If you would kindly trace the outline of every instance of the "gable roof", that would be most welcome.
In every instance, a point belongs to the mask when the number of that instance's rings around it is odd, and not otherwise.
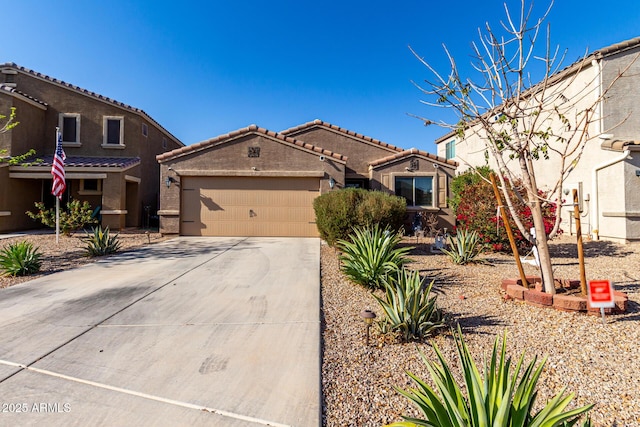
[[[347,157],[337,153],[294,139],[283,134],[267,130],[252,123],[250,126],[197,143],[167,152],[156,156],[157,161],[162,162],[179,157],[197,152],[219,144],[228,142],[247,135],[254,134],[263,135],[282,143],[287,144],[323,155],[342,162],[347,162]]]
[[[379,166],[410,157],[417,156],[427,159],[436,161],[443,164],[454,168],[458,166],[458,162],[448,159],[443,158],[415,148],[413,148],[370,162],[369,165],[374,168]]]
[[[597,50],[588,55],[580,58],[568,66],[549,77],[547,84],[551,85],[560,81],[568,76],[578,72],[587,67],[591,66],[592,61],[597,60],[633,49],[640,46],[640,37],[636,37],[631,39],[617,43],[611,45]],[[455,135],[457,131],[453,130],[435,140],[436,145],[441,143]],[[540,83],[538,83],[526,90],[526,93],[536,90]]]
[[[11,86],[4,84],[0,84],[0,93],[4,93],[14,97],[20,98],[24,101],[36,106],[41,109],[46,110],[48,106],[48,104],[33,97],[28,95],[23,92],[18,90]]]
[[[140,116],[152,123],[160,129],[180,145],[185,146],[182,142],[150,116],[143,110],[115,100],[66,82],[18,65],[12,62],[8,62],[0,65],[0,69],[5,69],[10,68],[39,79],[76,92],[81,94],[127,110]],[[20,91],[19,93],[31,98]]]
[[[342,134],[346,136],[353,137],[394,151],[401,152],[405,149],[395,146],[362,134],[354,132],[326,122],[317,119],[310,122],[294,127],[285,130],[280,133],[287,135],[301,133],[302,131],[316,127],[322,127]]]

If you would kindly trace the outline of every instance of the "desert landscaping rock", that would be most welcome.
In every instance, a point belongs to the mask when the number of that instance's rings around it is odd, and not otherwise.
[[[450,326],[460,324],[477,364],[489,355],[495,338],[506,334],[508,352],[514,358],[526,351],[525,359],[548,357],[539,385],[538,402],[545,402],[566,387],[568,393],[576,393],[572,405],[596,404],[590,413],[595,426],[628,427],[640,425],[640,307],[640,244],[621,245],[605,242],[585,242],[587,279],[611,279],[616,289],[629,296],[627,313],[607,316],[605,325],[598,316],[534,307],[522,301],[506,298],[500,284],[503,278],[517,277],[518,272],[512,256],[487,254],[490,265],[454,266],[445,255],[428,253],[428,240],[411,238],[405,242],[416,247],[411,256],[415,262],[409,267],[420,270],[429,280],[434,280],[439,306],[444,309]],[[349,282],[340,272],[336,250],[322,245],[323,350],[324,421],[326,426],[379,426],[401,419],[401,414],[417,414],[411,404],[394,389],[411,387],[412,383],[404,371],[410,371],[430,381],[429,375],[420,358],[420,351],[431,360],[435,360],[432,345],[437,345],[454,368],[458,369],[455,346],[448,329],[424,342],[403,344],[383,338],[375,327],[371,329],[371,347],[364,348],[364,324],[357,314],[367,307],[381,316],[381,310],[368,291]],[[578,277],[579,271],[574,237],[565,236],[551,243],[557,277]],[[537,276],[533,266],[525,265],[526,275]]]

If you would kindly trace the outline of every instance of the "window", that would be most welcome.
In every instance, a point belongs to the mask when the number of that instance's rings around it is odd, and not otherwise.
[[[104,132],[103,147],[124,146],[123,121],[123,117],[104,117]]]
[[[455,153],[455,140],[451,141],[446,143],[446,159],[451,159],[455,158],[456,154]]]
[[[413,207],[418,206],[434,206],[433,193],[433,176],[399,176],[395,178],[395,195],[406,198],[407,206]]]
[[[102,179],[89,179],[85,178],[80,180],[80,187],[78,193],[81,195],[97,195],[102,194]]]
[[[59,118],[58,125],[60,128],[62,138],[62,142],[68,145],[71,144],[80,144],[80,114],[72,113],[60,113]]]
[[[163,137],[162,141],[162,145],[163,149],[167,149],[167,138],[165,137]]]
[[[144,137],[148,137],[148,125],[146,123],[142,123],[142,134]]]

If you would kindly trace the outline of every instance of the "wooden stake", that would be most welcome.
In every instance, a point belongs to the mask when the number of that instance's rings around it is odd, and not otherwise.
[[[525,288],[529,288],[529,284],[526,278],[523,267],[520,260],[519,253],[517,247],[508,218],[507,212],[504,208],[501,195],[497,185],[495,176],[492,172],[490,176],[495,196],[497,200],[499,211],[500,209],[501,214],[510,243],[522,283]]]
[[[581,291],[582,295],[587,296],[587,285],[585,267],[584,258],[583,243],[582,238],[581,227],[580,214],[578,202],[578,193],[576,189],[573,189],[574,218],[576,223],[577,245],[578,256],[580,269],[580,277]]]

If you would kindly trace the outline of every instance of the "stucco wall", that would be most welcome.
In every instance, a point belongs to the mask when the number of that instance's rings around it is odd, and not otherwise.
[[[640,62],[637,58],[640,48],[636,48],[603,59],[602,72],[603,87],[608,87],[621,72],[629,65],[629,69],[618,79],[607,93],[604,105],[603,130],[620,138],[640,139],[640,108],[639,104],[640,94]]]
[[[371,161],[397,153],[399,151],[370,142],[361,139],[320,125],[299,132],[288,134],[291,137],[336,153],[344,155],[348,157],[346,175],[349,178],[368,178],[368,166]]]

